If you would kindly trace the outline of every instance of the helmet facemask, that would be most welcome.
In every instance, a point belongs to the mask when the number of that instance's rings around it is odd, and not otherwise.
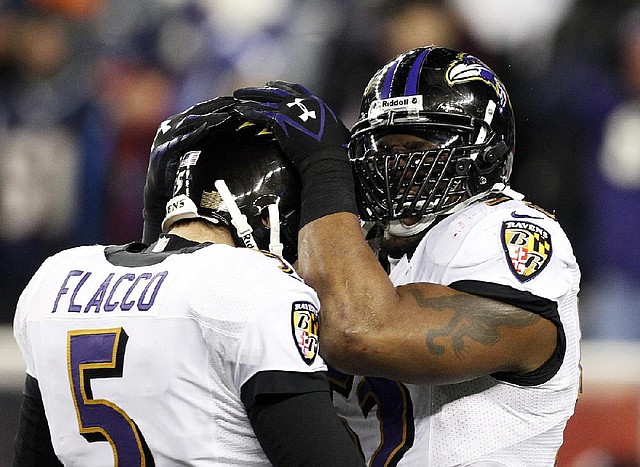
[[[350,148],[350,156],[355,174],[357,195],[362,218],[366,221],[388,221],[445,214],[468,198],[488,190],[503,178],[502,164],[507,156],[506,146],[495,144],[495,137],[485,123],[476,119],[460,118],[458,124],[446,126],[441,123],[434,123],[435,116],[431,115],[426,123],[408,125],[382,126],[374,127],[353,136]],[[410,150],[387,148],[382,143],[387,135],[410,135],[419,137],[431,143],[434,149]],[[481,143],[472,143],[479,135],[489,139]],[[504,149],[503,154],[496,154],[495,149]]]

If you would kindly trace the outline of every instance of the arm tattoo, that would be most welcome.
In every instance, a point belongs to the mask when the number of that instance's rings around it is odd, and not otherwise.
[[[432,329],[427,333],[426,342],[427,347],[432,354],[440,356],[445,353],[445,345],[439,344],[443,340],[450,339],[452,348],[458,357],[465,352],[465,338],[469,338],[486,346],[494,345],[500,338],[499,326],[504,326],[515,329],[530,326],[539,321],[541,316],[495,300],[468,294],[460,294],[431,298],[425,296],[419,287],[411,287],[411,292],[416,302],[420,307],[427,308],[437,311],[454,311],[448,324],[438,329]]]

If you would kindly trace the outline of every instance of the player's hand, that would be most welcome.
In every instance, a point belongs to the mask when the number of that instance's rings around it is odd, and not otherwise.
[[[350,133],[327,105],[303,86],[279,81],[267,82],[265,87],[240,89],[234,92],[234,96],[242,101],[235,107],[249,121],[266,126],[272,130],[282,150],[298,170],[302,183],[302,192],[301,227],[316,219],[337,212],[349,212],[357,214],[353,177],[347,152]]]
[[[161,123],[156,133],[151,149],[149,171],[157,175],[166,173],[166,168],[176,164],[184,152],[210,134],[227,129],[229,125],[237,123],[241,115],[234,109],[238,101],[230,96],[221,96],[199,103],[169,118]],[[164,193],[170,197],[173,187],[173,177],[168,177],[167,182],[163,188]]]
[[[238,100],[230,96],[220,96],[197,104],[180,113],[173,116],[161,123],[156,133],[151,149],[151,159],[167,152],[169,145],[173,148],[179,144],[183,146],[197,142],[201,137],[213,128],[222,127],[228,121],[239,114],[233,109]]]
[[[177,166],[182,155],[188,150],[204,138],[218,131],[225,130],[231,125],[236,124],[241,119],[241,115],[234,109],[238,101],[230,96],[220,96],[195,105],[178,114],[171,117],[160,124],[152,144],[149,165],[144,193],[145,200],[143,242],[149,244],[154,242],[160,233],[160,226],[165,214],[165,207],[172,195],[175,176],[177,172]]]
[[[349,138],[349,131],[324,102],[300,84],[293,84],[282,81],[270,81],[264,87],[239,89],[234,92],[234,97],[243,100],[235,107],[247,120],[264,125],[271,129],[283,151],[302,174],[307,165],[315,160],[328,157],[348,162],[347,149]]]

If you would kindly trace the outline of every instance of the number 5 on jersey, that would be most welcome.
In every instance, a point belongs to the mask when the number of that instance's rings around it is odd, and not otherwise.
[[[115,466],[139,466],[149,467],[154,465],[154,460],[141,432],[135,422],[117,405],[107,399],[94,399],[91,386],[92,378],[113,378],[122,377],[125,350],[128,337],[123,328],[76,330],[68,332],[67,355],[69,382],[78,420],[80,434],[89,442],[108,441],[113,451]]]

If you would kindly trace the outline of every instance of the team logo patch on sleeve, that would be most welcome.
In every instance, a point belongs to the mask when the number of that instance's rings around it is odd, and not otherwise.
[[[319,324],[318,317],[318,311],[315,305],[309,302],[303,301],[293,302],[292,309],[292,335],[297,348],[302,358],[307,365],[311,365],[314,361],[318,352],[318,328]]]
[[[520,282],[525,282],[530,280],[537,276],[546,266],[549,262],[552,252],[551,236],[546,230],[533,223],[525,221],[504,221],[502,227],[502,240],[507,262],[512,272]]]

